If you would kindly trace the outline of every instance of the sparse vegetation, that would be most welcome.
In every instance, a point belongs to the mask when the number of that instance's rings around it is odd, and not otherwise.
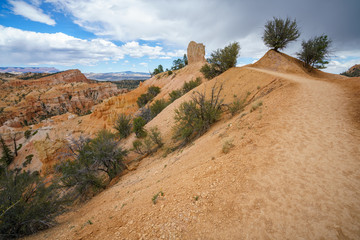
[[[202,83],[202,81],[201,77],[198,77],[194,80],[190,80],[192,81],[186,82],[184,83],[182,89],[182,94],[184,94],[190,91],[198,86]]]
[[[149,133],[146,133],[146,137],[142,140],[137,139],[132,143],[133,147],[132,150],[136,153],[141,155],[156,152],[157,149],[162,147],[164,144],[162,140],[160,132],[157,127],[153,127],[155,128],[151,128]],[[154,150],[154,145],[158,146]]]
[[[253,112],[254,111],[259,107],[263,105],[262,101],[260,101],[252,105],[250,112]]]
[[[155,145],[156,144],[160,149],[164,144],[162,140],[161,135],[161,134],[158,128],[156,127],[150,129],[149,137]]]
[[[34,155],[32,154],[28,155],[24,158],[26,159],[23,164],[23,167],[27,167],[27,165],[31,164],[32,159]]]
[[[18,169],[16,170],[4,170],[0,175],[0,232],[0,238],[3,239],[17,238],[34,233],[41,230],[47,229],[55,224],[54,218],[63,210],[65,202],[56,189],[57,187],[55,183],[47,182],[37,172],[29,173]]]
[[[304,62],[306,67],[321,69],[326,68],[324,65],[330,63],[325,59],[329,58],[329,52],[330,54],[329,48],[331,44],[331,41],[326,34],[321,36],[317,36],[307,41],[302,41],[302,47],[301,51],[297,53],[298,58]]]
[[[158,193],[153,196],[152,201],[154,205],[157,203],[159,196],[164,196],[164,193],[161,191],[158,192]]]
[[[156,68],[155,68],[152,74],[155,75],[159,74],[160,73],[164,72],[163,67],[164,66],[160,65]]]
[[[230,149],[234,147],[236,145],[234,145],[232,140],[227,140],[224,144],[223,143],[222,152],[226,154],[230,152]]]
[[[151,115],[151,119],[155,118],[161,111],[167,107],[169,103],[164,100],[165,99],[159,99],[161,100],[156,100],[150,107]]]
[[[65,160],[55,167],[56,172],[60,174],[59,178],[61,187],[74,190],[72,192],[72,197],[75,198],[80,197],[85,199],[93,195],[105,187],[105,179],[102,173],[106,174],[110,180],[117,176],[121,171],[125,169],[125,165],[123,162],[124,157],[127,155],[127,151],[118,146],[118,142],[114,134],[106,130],[99,131],[94,139],[85,138],[81,137],[77,140],[73,140],[72,144],[69,147],[68,153],[64,155]]]
[[[233,116],[240,112],[245,108],[246,98],[242,99],[238,99],[237,96],[232,103],[228,106],[228,108],[232,116]]]
[[[146,135],[146,130],[145,132],[144,127],[146,123],[146,122],[142,117],[138,117],[133,119],[133,131],[139,139],[140,138],[145,137]]]
[[[218,49],[212,53],[211,54],[210,58],[207,59],[207,60],[209,64],[205,64],[200,70],[203,74],[206,79],[211,79],[221,74],[230,68],[236,66],[237,59],[239,55],[240,46],[238,42],[233,42],[235,43],[231,43],[223,49]]]
[[[184,144],[188,143],[193,139],[205,133],[210,127],[213,123],[219,120],[221,112],[222,99],[220,99],[220,94],[223,87],[217,88],[215,84],[212,88],[210,98],[208,101],[206,98],[206,93],[195,92],[193,96],[191,101],[185,102],[181,104],[179,108],[175,110],[175,120],[176,124],[174,128],[174,133],[173,138],[177,140],[182,140]]]
[[[187,55],[185,53],[182,59],[180,59],[180,58],[176,60],[173,61],[173,65],[171,69],[172,70],[177,70],[182,68],[186,66],[188,63]]]
[[[139,108],[143,107],[149,102],[159,93],[160,93],[160,88],[155,86],[151,86],[150,88],[149,86],[147,93],[145,94],[139,95],[141,96],[137,99],[137,103],[139,107]]]
[[[286,48],[286,47],[289,43],[298,39],[300,35],[300,33],[297,26],[296,20],[290,20],[289,18],[283,19],[278,18],[274,17],[273,20],[270,20],[265,24],[263,36],[262,38],[266,46],[270,47],[271,48],[276,51]]]
[[[25,131],[24,134],[25,139],[29,139],[31,137],[31,133],[32,133],[30,129],[29,129]]]
[[[169,98],[170,103],[174,102],[175,100],[179,98],[183,95],[181,90],[173,90],[173,91],[169,93],[170,100]]]
[[[1,135],[0,136],[0,141],[2,152],[2,157],[0,159],[0,164],[2,164],[5,168],[10,165],[13,161],[14,159],[14,155],[12,151],[10,149],[6,144],[4,139],[3,139]]]
[[[129,136],[131,132],[131,117],[128,116],[124,114],[119,114],[119,115],[115,123],[114,129],[115,128],[118,132],[118,136],[119,134],[120,139],[123,139]]]

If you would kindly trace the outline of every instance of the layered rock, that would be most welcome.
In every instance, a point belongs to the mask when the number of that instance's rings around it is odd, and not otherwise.
[[[118,89],[115,84],[107,83],[97,83],[89,81],[79,70],[71,70],[34,80],[14,80],[3,83],[0,90],[1,96],[0,107],[3,107],[0,117],[0,124],[4,124],[13,127],[19,127],[22,125],[27,125],[37,123],[42,120],[49,117],[66,113],[67,112],[75,113],[79,115],[83,115],[91,112],[93,106],[100,103],[104,100],[113,96],[126,92],[126,90]]]
[[[187,51],[188,63],[189,65],[198,62],[205,62],[205,46],[201,43],[197,43],[193,41],[191,41],[188,46]]]

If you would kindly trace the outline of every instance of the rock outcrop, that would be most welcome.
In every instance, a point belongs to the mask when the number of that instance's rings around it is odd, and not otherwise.
[[[350,77],[360,77],[360,64],[357,64],[353,66],[346,71],[346,72],[340,74]]]
[[[91,112],[93,106],[100,103],[104,100],[113,96],[126,92],[124,89],[117,89],[116,85],[111,83],[97,83],[89,80],[78,70],[70,70],[34,80],[32,79],[27,80],[13,79],[1,84],[1,88],[0,92],[1,96],[0,107],[2,107],[2,111],[0,114],[0,123],[12,127],[18,127],[25,125],[35,124],[44,119],[69,112],[81,115],[87,114]]]
[[[188,46],[187,51],[188,63],[189,65],[198,62],[205,62],[205,46],[201,43],[197,43],[193,41],[191,41]]]

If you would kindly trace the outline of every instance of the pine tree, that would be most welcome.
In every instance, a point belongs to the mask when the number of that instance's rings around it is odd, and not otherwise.
[[[0,142],[2,150],[2,157],[0,158],[0,162],[2,162],[6,164],[6,166],[9,166],[12,162],[14,160],[14,156],[12,152],[8,146],[6,144],[1,135],[0,138]]]

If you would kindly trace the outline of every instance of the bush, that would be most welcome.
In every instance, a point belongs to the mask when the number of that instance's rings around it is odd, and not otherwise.
[[[190,91],[198,86],[202,83],[202,81],[201,77],[198,77],[194,80],[190,80],[192,81],[186,82],[184,83],[182,89],[182,93],[184,94]]]
[[[1,135],[0,138],[0,142],[2,150],[2,157],[0,159],[0,163],[6,164],[5,165],[5,166],[9,166],[12,162],[14,160],[14,156],[12,151],[10,149],[6,144]]]
[[[207,59],[207,60],[209,64],[205,64],[200,70],[203,74],[206,79],[211,79],[221,74],[230,68],[236,66],[237,59],[239,55],[240,46],[238,42],[235,42],[230,44],[223,49],[218,49],[212,53],[211,54],[210,58]]]
[[[173,91],[169,93],[170,100],[169,98],[170,103],[174,102],[174,101],[182,96],[182,91],[180,90],[173,90]]]
[[[168,106],[168,103],[163,99],[159,100],[157,100],[151,105],[150,109],[151,113],[151,117],[152,119],[156,117],[160,112]]]
[[[187,55],[185,53],[182,60],[181,58],[180,60],[180,58],[176,60],[173,61],[173,65],[171,69],[173,70],[177,70],[182,68],[186,66],[188,63]]]
[[[139,98],[137,100],[137,104],[139,107],[140,108],[145,106],[148,102],[152,100],[152,96],[146,93],[147,94],[141,94]]]
[[[132,151],[133,151],[141,155],[145,154],[144,153],[143,148],[143,144],[141,140],[138,139],[136,140],[132,143],[133,146]]]
[[[43,181],[45,180],[39,176],[38,172],[30,173],[31,172],[10,171],[6,170],[0,174],[0,238],[3,239],[17,238],[34,233],[41,230],[47,229],[55,224],[54,218],[63,210],[65,202],[59,195],[55,184]]]
[[[55,171],[62,174],[60,178],[61,187],[70,188],[73,190],[73,198],[81,197],[82,198],[87,198],[105,187],[105,180],[101,173],[106,173],[110,181],[122,171],[125,169],[124,158],[127,154],[127,151],[123,150],[119,147],[114,134],[106,130],[99,131],[94,139],[90,139],[81,137],[77,140],[73,140],[69,148],[68,153],[64,155],[65,160],[56,166]]]
[[[133,119],[133,131],[139,139],[140,138],[145,137],[146,135],[146,131],[144,129],[145,124],[146,126],[146,122],[142,117],[138,117]]]
[[[24,132],[24,136],[27,140],[28,139],[31,137],[31,132],[32,134],[31,130],[27,130]]]
[[[182,140],[184,144],[188,143],[193,139],[205,133],[209,129],[211,125],[219,119],[222,111],[221,110],[222,99],[220,99],[220,94],[222,87],[218,88],[214,85],[212,89],[211,95],[209,100],[205,100],[206,93],[202,93],[196,92],[193,96],[191,101],[185,102],[181,104],[179,108],[175,110],[175,118],[176,124],[174,127],[174,133],[173,138],[177,140]]]
[[[145,139],[141,140],[136,140],[132,143],[133,145],[132,151],[142,155],[147,153],[151,153],[157,150],[157,148],[155,149],[153,149],[154,145],[157,145],[158,148],[160,148],[165,144],[163,144],[160,132],[157,127],[155,127],[150,129],[150,132]]]
[[[118,132],[119,137],[120,135],[120,139],[123,139],[129,136],[131,132],[131,117],[127,116],[124,114],[120,114],[117,119],[115,123],[114,129],[115,128]]]
[[[267,46],[277,51],[285,48],[289,42],[294,41],[299,38],[300,34],[300,33],[297,26],[296,20],[292,21],[288,18],[284,20],[279,18],[274,17],[273,20],[269,20],[265,25],[264,33],[262,38],[266,46]]]
[[[169,70],[168,72],[168,76],[172,75],[173,73],[173,71]]]
[[[326,64],[330,63],[325,59],[329,57],[329,49],[331,42],[331,40],[325,35],[321,35],[323,36],[317,36],[307,41],[302,41],[302,49],[301,51],[297,53],[298,58],[304,62],[306,66],[321,69],[325,68],[325,64]]]
[[[148,122],[152,119],[151,114],[151,112],[150,107],[146,106],[147,107],[143,107],[139,109],[140,111],[139,116],[143,118],[146,122]]]
[[[164,72],[163,67],[162,65],[159,65],[157,69],[156,67],[153,72],[153,76],[154,75]]]
[[[156,127],[150,129],[150,133],[149,136],[153,143],[155,144],[160,148],[165,144],[162,141],[161,134],[158,128]]]
[[[149,102],[157,95],[160,93],[160,88],[155,86],[150,86],[152,87],[149,87],[147,92],[146,94],[142,94],[137,100],[137,105],[138,103],[139,108],[143,107]]]

